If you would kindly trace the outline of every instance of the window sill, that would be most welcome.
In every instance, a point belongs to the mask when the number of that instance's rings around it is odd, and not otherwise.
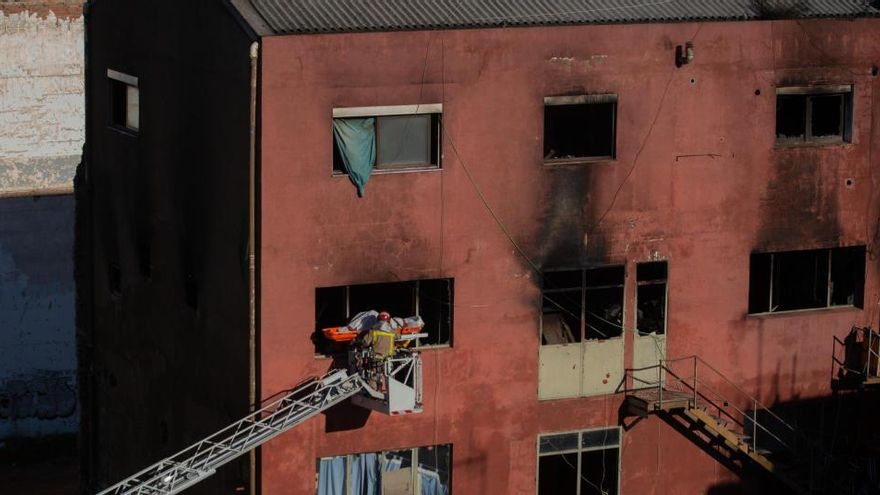
[[[561,159],[545,159],[543,162],[544,166],[553,168],[558,167],[584,165],[606,163],[614,163],[616,159],[612,156],[602,156],[600,157],[581,157]]]
[[[109,129],[121,134],[131,137],[138,137],[138,131],[129,128],[114,124],[108,124]]]
[[[438,351],[452,348],[452,344],[440,344],[442,345],[425,346],[413,348],[412,350],[421,352],[422,353],[430,351]],[[315,360],[331,360],[335,358],[344,357],[347,355],[342,353],[335,355],[331,355],[319,354],[317,353],[313,355]]]
[[[836,140],[826,140],[804,141],[776,141],[773,148],[777,150],[782,150],[806,148],[840,147],[845,147],[853,144],[852,142],[838,139]]]
[[[794,316],[805,313],[826,312],[848,312],[863,311],[863,308],[860,308],[853,305],[840,305],[838,306],[834,306],[818,308],[812,308],[791,310],[756,313],[749,313],[747,316],[751,318],[762,318],[778,316]]]
[[[433,166],[429,167],[412,167],[396,169],[389,169],[385,170],[377,169],[372,171],[370,175],[385,175],[420,172],[438,172],[442,170],[442,168],[437,166]],[[347,178],[348,174],[344,172],[333,171],[331,175],[334,178]]]

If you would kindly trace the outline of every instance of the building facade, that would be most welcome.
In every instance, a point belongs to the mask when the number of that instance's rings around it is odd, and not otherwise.
[[[293,1],[177,8],[174,21],[98,0],[90,5],[88,35],[102,41],[89,48],[87,166],[92,226],[91,284],[96,377],[93,383],[93,484],[104,485],[234,419],[257,397],[268,397],[339,364],[318,331],[370,308],[423,316],[429,337],[420,343],[424,362],[424,413],[389,418],[343,405],[261,447],[260,454],[213,486],[247,486],[262,493],[371,493],[380,484],[387,493],[719,493],[761,491],[775,481],[720,459],[658,415],[628,417],[626,389],[657,382],[659,360],[698,355],[723,380],[768,406],[830,396],[834,338],[844,339],[853,326],[876,325],[879,267],[875,255],[880,106],[873,100],[880,83],[880,31],[875,7],[820,19],[806,11],[780,21],[759,10],[709,15],[694,7],[683,18],[620,12],[573,19],[554,11],[536,17],[508,2],[506,13],[466,11],[452,22],[434,12],[333,10]],[[254,322],[248,325],[248,184],[253,188]],[[145,448],[133,454],[125,444],[134,439]]]

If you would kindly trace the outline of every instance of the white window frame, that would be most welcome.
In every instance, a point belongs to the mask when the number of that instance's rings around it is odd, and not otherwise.
[[[393,116],[432,115],[437,115],[442,120],[443,108],[443,103],[382,106],[352,107],[333,107],[332,112],[332,118],[366,118],[371,117],[375,118]],[[371,171],[371,175],[377,175],[418,172],[437,171],[442,170],[442,122],[436,129],[432,125],[431,133],[437,133],[437,143],[436,156],[430,157],[437,163],[396,168],[390,168],[384,169],[376,167]],[[331,176],[336,177],[347,177],[346,172],[336,170],[331,167]],[[435,136],[431,136],[432,142]]]
[[[623,428],[611,426],[609,427],[599,427],[586,429],[544,433],[537,435],[536,448],[536,452],[538,460],[542,457],[547,457],[555,455],[577,453],[578,459],[576,468],[578,476],[578,487],[576,495],[580,495],[582,453],[615,448],[618,450],[617,483],[617,494],[620,495],[620,488],[622,476],[622,456]],[[541,453],[541,439],[545,437],[577,434],[577,447],[574,449],[568,449],[545,453]],[[587,433],[591,433],[599,431],[611,431],[617,430],[618,439],[616,445],[606,445],[599,447],[583,447],[583,435]],[[537,495],[540,485],[540,462],[536,462],[535,485],[535,492]],[[558,494],[561,495],[570,495],[568,494]]]
[[[116,109],[110,108],[111,113],[110,120],[111,127],[116,129],[125,131],[129,133],[136,134],[140,132],[139,79],[134,76],[108,68],[107,71],[107,77],[112,82],[119,83],[125,85],[126,95],[125,97],[124,122],[116,122],[112,114]],[[130,93],[132,88],[136,91],[138,100],[138,117],[136,127],[129,124],[129,101]],[[111,99],[113,89],[111,85]]]

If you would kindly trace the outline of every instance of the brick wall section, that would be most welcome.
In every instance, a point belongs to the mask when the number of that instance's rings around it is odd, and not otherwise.
[[[8,15],[21,13],[25,11],[37,15],[42,18],[47,17],[51,11],[58,18],[76,18],[81,17],[83,1],[77,0],[58,0],[49,2],[45,1],[23,0],[0,0],[0,11]]]
[[[75,167],[80,159],[84,137],[83,30],[83,17],[60,18],[51,13],[42,18],[38,13],[26,11],[10,14],[0,11],[0,127],[3,131],[0,135],[0,195],[16,194],[21,191],[67,188],[71,186]],[[7,4],[0,3],[0,7],[6,8]]]

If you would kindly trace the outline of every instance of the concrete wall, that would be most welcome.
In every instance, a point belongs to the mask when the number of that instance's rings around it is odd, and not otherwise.
[[[77,431],[76,364],[75,336],[73,329],[74,307],[73,266],[73,197],[69,195],[55,196],[10,198],[0,199],[0,330],[0,413],[0,439],[11,437],[32,437]]]
[[[12,4],[0,3],[0,129],[0,190],[4,192],[71,188],[75,168],[81,155],[84,137],[83,61],[83,18],[64,2],[53,10],[40,3],[42,11],[21,10],[29,5],[16,2]],[[68,13],[68,17],[57,17],[54,10]]]
[[[549,401],[537,401],[540,298],[539,280],[489,215],[464,167],[517,243],[539,269],[627,263],[625,326],[634,328],[635,262],[659,259],[669,260],[668,356],[700,355],[749,391],[769,403],[829,395],[832,336],[844,336],[852,324],[875,323],[880,264],[869,258],[864,307],[762,316],[747,315],[750,252],[865,244],[876,250],[877,162],[880,150],[880,106],[875,102],[880,80],[871,70],[880,60],[880,21],[811,21],[600,26],[278,37],[265,39],[262,64],[261,372],[263,396],[288,388],[304,377],[325,372],[332,363],[313,357],[314,287],[439,277],[455,277],[454,346],[425,352],[425,412],[418,416],[387,418],[372,413],[362,426],[334,432],[329,419],[317,419],[263,447],[263,494],[313,493],[316,457],[446,443],[453,443],[453,493],[534,494],[537,434],[617,424],[621,395]],[[332,177],[331,111],[333,107],[439,103],[444,103],[443,170],[373,176],[362,200],[345,177]],[[733,487],[732,474],[663,422],[649,418],[623,434],[622,493],[703,493]],[[618,94],[617,159],[608,162],[561,167],[543,165],[543,96],[610,92]],[[778,85],[854,84],[854,142],[820,147],[780,148],[775,145],[775,90]],[[693,39],[696,57],[692,65],[674,68],[674,47]],[[633,332],[625,332],[625,363],[632,364]],[[334,413],[359,417],[353,409]]]
[[[83,65],[83,21],[80,2],[0,1],[0,176],[0,352],[0,435],[0,439],[76,433],[78,406],[76,391],[76,355],[74,321],[73,257],[73,223],[74,205],[73,196],[30,196],[71,191],[74,169],[79,162],[84,138]]]

